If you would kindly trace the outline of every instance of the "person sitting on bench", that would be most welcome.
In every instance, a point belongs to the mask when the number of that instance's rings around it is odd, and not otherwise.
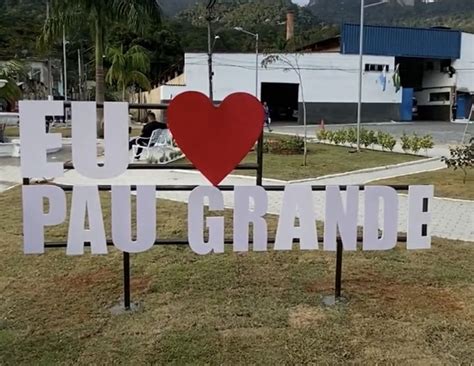
[[[163,129],[168,129],[166,123],[156,121],[156,115],[152,112],[147,112],[147,123],[143,128],[140,136],[131,139],[129,143],[129,150],[131,150],[134,145],[147,146],[150,138],[155,130],[160,129],[165,130]],[[135,157],[135,159],[139,159],[140,156],[143,149],[139,148]]]

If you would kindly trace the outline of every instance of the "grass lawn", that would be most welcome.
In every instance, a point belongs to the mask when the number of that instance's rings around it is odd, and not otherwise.
[[[41,256],[23,256],[22,245],[20,190],[16,189],[0,195],[0,205],[5,208],[0,213],[0,358],[1,365],[102,364],[266,364],[273,365],[296,364],[468,364],[474,360],[474,288],[472,284],[474,256],[473,244],[435,239],[431,251],[407,252],[402,246],[390,252],[344,254],[343,291],[348,299],[348,303],[329,308],[321,305],[322,297],[333,292],[334,254],[295,251],[287,253],[275,252],[240,255],[230,253],[201,257],[193,254],[188,248],[162,247],[132,257],[132,300],[142,303],[142,310],[134,314],[112,315],[109,309],[119,302],[121,294],[121,254],[114,250],[106,257],[66,257],[63,250],[52,250]],[[158,205],[158,231],[161,237],[185,237],[187,205],[159,200]],[[66,233],[64,225],[47,231],[47,239],[62,239]],[[104,217],[109,218],[108,196],[104,195]],[[275,218],[269,217],[269,228],[274,236]],[[227,223],[231,223],[231,211],[226,211]]]
[[[302,166],[303,162],[303,155],[283,155],[268,153],[264,155],[264,177],[285,180],[295,180],[320,177],[326,175],[353,171],[361,169],[397,164],[417,160],[424,159],[421,157],[396,153],[364,150],[360,153],[350,153],[352,149],[344,147],[322,144],[310,143],[308,146],[308,162],[307,166]],[[256,163],[256,153],[250,153],[247,157],[244,162]],[[241,172],[237,172],[237,174],[247,174]]]
[[[463,182],[463,178],[464,174],[460,170],[456,171],[449,169],[440,170],[405,176],[389,179],[373,182],[370,184],[386,184],[390,185],[397,184],[423,185],[432,184],[435,186],[435,196],[459,199],[474,200],[474,171],[469,172],[465,185]]]

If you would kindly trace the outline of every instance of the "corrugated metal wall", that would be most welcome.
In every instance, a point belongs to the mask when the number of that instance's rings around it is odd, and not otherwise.
[[[373,55],[380,55],[400,57],[432,58],[435,59],[459,59],[461,47],[461,32],[452,30],[440,29],[431,29],[409,28],[381,26],[370,26],[364,26],[364,54]],[[360,24],[344,24],[342,34],[342,48],[341,52],[344,54],[359,54],[359,36]]]

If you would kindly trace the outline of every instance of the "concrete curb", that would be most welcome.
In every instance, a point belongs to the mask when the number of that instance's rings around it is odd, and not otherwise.
[[[316,181],[334,178],[363,173],[368,173],[382,171],[391,169],[396,168],[419,165],[426,163],[437,161],[440,159],[436,157],[437,158],[432,158],[416,160],[411,162],[399,163],[399,164],[370,168],[335,174],[329,175],[324,176],[316,178],[306,178],[308,179],[289,181],[288,183],[290,184],[303,183],[312,181]]]

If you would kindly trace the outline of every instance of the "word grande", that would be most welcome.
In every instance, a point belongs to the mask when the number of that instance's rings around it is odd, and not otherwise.
[[[345,250],[356,250],[359,210],[359,187],[348,187],[344,194],[338,186],[327,186],[324,217],[316,217],[311,186],[307,185],[288,185],[283,194],[274,250],[291,250],[296,240],[302,250],[320,250],[316,220],[324,220],[323,250],[336,251],[337,236],[339,232]],[[103,163],[99,165],[97,159],[96,104],[89,102],[72,102],[72,156],[74,165],[79,174],[91,179],[104,179],[117,177],[125,173],[128,165],[128,103],[104,103],[104,154]],[[64,176],[63,162],[47,162],[47,149],[61,147],[61,135],[45,133],[45,116],[63,115],[63,102],[23,101],[20,106],[21,171],[24,178],[46,177],[53,178]],[[138,253],[151,249],[158,236],[156,230],[156,192],[155,186],[138,186],[136,192],[136,235],[132,235],[131,186],[111,186],[111,223],[112,241],[117,248],[125,252]],[[40,254],[44,252],[44,227],[59,225],[65,221],[67,214],[66,193],[60,187],[49,185],[23,186],[24,251],[28,254]],[[108,254],[104,222],[98,186],[87,186],[74,186],[70,211],[67,250],[67,255],[83,255],[86,243],[90,244],[92,254]],[[224,197],[217,187],[201,186],[190,193],[188,207],[188,239],[190,246],[197,254],[222,253],[224,249],[224,229],[226,224],[222,215],[205,217],[204,210],[206,205],[211,212],[224,210]],[[394,248],[397,242],[399,202],[397,193],[392,187],[365,187],[363,206],[363,250],[388,250]],[[266,251],[268,247],[268,228],[265,216],[268,211],[268,194],[262,187],[252,186],[235,187],[233,229],[234,252],[250,251],[249,228],[253,228],[253,251]],[[429,210],[424,209],[426,199],[429,207],[433,196],[433,186],[413,186],[409,188],[408,202],[407,249],[426,249],[431,247],[430,224],[431,216]],[[49,204],[48,212],[43,208],[46,200]]]

